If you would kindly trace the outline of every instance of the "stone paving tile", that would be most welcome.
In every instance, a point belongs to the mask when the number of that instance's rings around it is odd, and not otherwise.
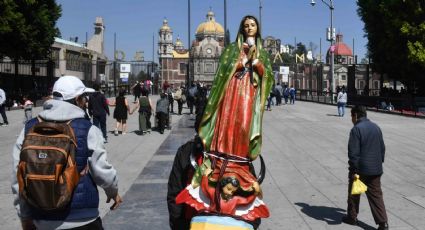
[[[158,230],[169,229],[168,224],[168,214],[166,202],[166,198],[167,184],[133,184],[133,185],[123,198],[125,202],[122,205],[118,210],[108,213],[103,219],[104,226],[106,230],[119,230],[117,229],[142,230],[153,229]]]
[[[193,133],[193,129],[183,128],[188,126],[188,121],[182,118],[178,124],[174,126],[171,134],[162,144],[150,161],[146,165],[131,187],[123,198],[124,202],[122,206],[117,210],[113,212],[109,212],[103,219],[105,229],[169,229],[168,224],[168,213],[166,200],[168,176],[173,163],[174,157],[168,157],[169,154],[175,155],[177,148],[187,141]]]
[[[169,173],[173,163],[173,161],[150,161],[145,167],[142,172],[137,179],[139,180],[150,179],[168,179]]]

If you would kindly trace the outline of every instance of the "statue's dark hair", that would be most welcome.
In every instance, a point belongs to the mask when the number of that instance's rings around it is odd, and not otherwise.
[[[232,177],[225,177],[220,180],[220,186],[221,188],[227,185],[227,184],[231,183],[234,187],[239,188],[240,184],[238,180],[236,178]]]
[[[260,31],[261,31],[260,25],[256,17],[255,17],[251,15],[247,15],[243,17],[240,23],[239,32],[241,34],[244,36],[244,40],[246,39],[245,34],[244,27],[244,23],[247,19],[251,19],[254,20],[257,25],[257,29],[256,40],[260,37],[261,39],[261,35]],[[236,39],[238,39],[237,37]]]

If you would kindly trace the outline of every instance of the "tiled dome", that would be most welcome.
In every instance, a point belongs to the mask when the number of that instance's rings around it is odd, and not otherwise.
[[[218,23],[215,20],[214,13],[210,10],[207,14],[207,21],[200,24],[197,29],[196,32],[196,34],[215,34],[224,35],[224,30],[222,26]]]

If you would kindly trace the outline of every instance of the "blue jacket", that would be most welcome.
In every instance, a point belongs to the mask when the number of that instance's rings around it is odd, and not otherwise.
[[[361,117],[356,123],[350,132],[348,147],[349,168],[350,172],[357,173],[363,175],[381,175],[383,171],[382,163],[384,162],[385,154],[385,146],[382,133],[380,128],[374,123],[365,117]]]
[[[99,197],[97,188],[89,172],[81,177],[77,186],[74,191],[73,197],[71,202],[70,209],[63,212],[45,213],[39,210],[32,210],[32,219],[55,220],[62,220],[66,219],[69,220],[90,218],[97,217],[99,214],[98,210],[99,202]],[[77,146],[75,158],[79,172],[83,171],[87,165],[87,159],[92,155],[92,151],[89,150],[87,144],[88,133],[92,124],[87,119],[81,118],[73,120],[70,124],[74,131],[77,141]],[[30,128],[38,122],[38,118],[35,118],[26,123],[25,128],[26,134]]]

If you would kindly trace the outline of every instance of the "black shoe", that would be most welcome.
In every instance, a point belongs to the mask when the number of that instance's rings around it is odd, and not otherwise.
[[[388,223],[386,222],[384,223],[380,223],[378,228],[376,229],[379,230],[388,230],[389,228]]]
[[[342,222],[350,225],[357,225],[357,219],[352,219],[352,218],[348,216],[344,216],[342,219]]]

